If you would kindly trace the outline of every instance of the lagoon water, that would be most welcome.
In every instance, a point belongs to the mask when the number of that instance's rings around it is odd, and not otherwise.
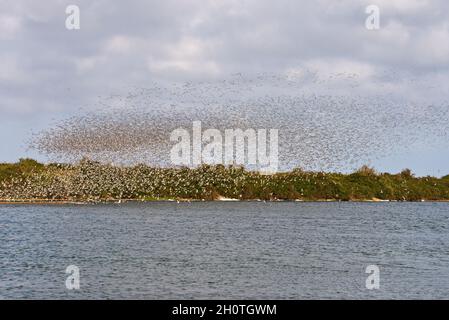
[[[347,299],[351,298],[386,299],[406,299],[449,298],[449,203],[388,203],[208,202],[181,203],[169,202],[151,202],[97,205],[0,205],[0,298],[5,299],[60,299],[305,299]],[[369,290],[365,287],[366,267],[374,264],[380,268],[380,289]],[[80,271],[80,290],[67,290],[65,268],[70,265],[77,265]]]

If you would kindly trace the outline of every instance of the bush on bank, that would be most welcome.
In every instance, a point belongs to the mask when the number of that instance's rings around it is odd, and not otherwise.
[[[0,199],[9,201],[29,199],[91,201],[122,199],[198,199],[213,200],[222,197],[249,200],[259,199],[264,200],[369,200],[373,199],[407,201],[436,200],[449,200],[449,175],[440,178],[430,177],[416,177],[407,168],[398,174],[378,173],[372,168],[364,166],[352,174],[316,172],[308,172],[300,169],[268,175],[246,170],[242,167],[217,165],[213,166],[205,165],[195,168],[156,168],[142,164],[128,167],[103,164],[85,159],[76,164],[42,164],[30,159],[22,159],[16,164],[0,164]]]

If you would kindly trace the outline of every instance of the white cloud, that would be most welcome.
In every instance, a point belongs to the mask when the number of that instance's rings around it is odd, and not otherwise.
[[[423,63],[430,62],[435,65],[436,64],[445,64],[449,63],[449,25],[447,22],[437,26],[433,26],[426,34],[422,34],[420,41],[418,42],[416,50],[424,60]]]
[[[20,17],[4,14],[0,14],[0,39],[4,40],[13,39],[15,39],[14,38],[21,27],[21,21]]]
[[[220,72],[220,68],[218,64],[210,58],[212,48],[208,43],[199,39],[190,37],[185,37],[176,43],[166,45],[163,49],[163,55],[155,56],[150,56],[147,61],[149,70],[158,73],[168,71],[190,73],[194,76],[201,75],[216,75]]]
[[[40,112],[38,101],[50,99],[48,95],[55,94],[54,100],[65,109],[73,108],[65,93],[56,91],[68,88],[79,88],[79,101],[90,101],[106,88],[112,91],[118,90],[125,85],[142,85],[160,78],[174,80],[197,79],[227,75],[237,72],[245,73],[278,72],[303,67],[318,69],[322,77],[332,73],[357,73],[360,81],[367,81],[380,70],[397,69],[425,77],[436,69],[448,73],[449,45],[449,2],[441,0],[430,1],[418,0],[334,1],[330,0],[308,1],[279,0],[275,2],[266,0],[234,1],[191,0],[183,2],[168,0],[163,2],[136,0],[129,3],[120,2],[76,0],[81,12],[81,30],[72,32],[65,29],[65,1],[38,2],[18,0],[0,9],[0,39],[8,41],[0,42],[1,59],[0,78],[9,85],[0,89],[1,98],[29,94],[35,102],[35,112]],[[365,29],[365,4],[378,4],[381,9],[381,29],[373,32]]]
[[[381,12],[384,10],[394,10],[395,12],[409,14],[418,12],[432,5],[428,0],[374,0],[370,3],[380,6]]]
[[[104,49],[105,51],[113,53],[125,53],[129,52],[134,48],[135,40],[130,37],[119,35],[115,35],[107,40]]]
[[[0,61],[2,61],[0,69],[0,82],[2,81],[11,84],[11,83],[22,84],[27,80],[27,76],[25,72],[21,67],[20,62],[16,56],[9,54],[0,54]]]

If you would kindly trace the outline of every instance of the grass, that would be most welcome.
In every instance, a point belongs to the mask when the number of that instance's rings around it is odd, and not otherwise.
[[[449,200],[449,175],[439,178],[429,176],[425,177],[415,177],[411,171],[407,169],[397,174],[378,173],[372,168],[364,166],[351,174],[316,172],[308,172],[300,169],[269,175],[264,175],[235,166],[226,167],[221,165],[211,166],[205,165],[195,168],[157,168],[144,165],[121,167],[84,160],[76,164],[42,164],[30,159],[22,159],[17,163],[0,163],[0,200],[11,201],[18,199],[37,199],[83,201],[104,201],[118,199],[134,199],[149,201],[174,199],[215,200],[221,197],[245,200],[302,200],[306,201],[325,200],[358,201],[377,199],[382,200],[413,201],[436,201]]]

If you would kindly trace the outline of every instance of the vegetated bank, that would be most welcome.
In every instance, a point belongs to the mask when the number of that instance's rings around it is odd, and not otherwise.
[[[42,201],[46,202],[53,201],[79,202],[129,200],[165,200],[169,199],[210,200],[230,199],[247,200],[292,200],[315,201],[333,200],[342,201],[449,201],[449,175],[439,178],[429,176],[425,177],[415,177],[410,170],[406,169],[397,174],[377,173],[374,169],[364,166],[352,174],[316,172],[307,172],[300,169],[268,175],[246,170],[242,167],[217,165],[212,166],[206,165],[195,168],[157,168],[141,164],[133,166],[117,166],[95,162],[85,159],[75,164],[42,164],[30,159],[22,159],[16,164],[0,164],[0,202]]]

